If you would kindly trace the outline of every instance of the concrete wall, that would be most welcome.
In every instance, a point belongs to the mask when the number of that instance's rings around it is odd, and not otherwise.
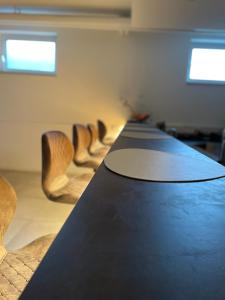
[[[44,76],[17,74],[0,74],[1,107],[0,112],[0,134],[1,140],[0,169],[35,170],[40,170],[41,165],[40,136],[45,130],[58,129],[65,131],[71,137],[71,127],[74,122],[88,123],[93,122],[98,118],[105,120],[112,129],[123,124],[129,115],[129,111],[123,105],[121,99],[126,99],[138,111],[146,111],[151,112],[154,121],[165,120],[169,125],[207,127],[219,128],[225,126],[225,113],[224,86],[189,85],[185,82],[189,40],[191,36],[178,34],[148,33],[132,33],[124,35],[117,32],[86,30],[64,29],[58,30],[57,53],[57,76]]]

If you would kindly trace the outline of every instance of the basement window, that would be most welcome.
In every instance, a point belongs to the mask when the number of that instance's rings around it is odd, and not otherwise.
[[[189,58],[189,62],[187,78],[187,82],[191,83],[208,84],[225,84],[225,40],[205,39],[193,39],[192,44],[190,48]]]
[[[1,71],[5,72],[24,73],[52,74],[56,74],[56,41],[55,37],[51,36],[46,36],[26,35],[22,36],[16,35],[3,35],[2,44]]]

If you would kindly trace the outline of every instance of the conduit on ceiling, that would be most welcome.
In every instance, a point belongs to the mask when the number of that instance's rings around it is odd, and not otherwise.
[[[7,15],[28,15],[51,16],[69,16],[69,17],[73,16],[84,17],[114,17],[131,18],[131,9],[113,9],[91,8],[78,8],[72,7],[50,6],[45,6],[41,7],[37,6],[0,6],[0,14]]]

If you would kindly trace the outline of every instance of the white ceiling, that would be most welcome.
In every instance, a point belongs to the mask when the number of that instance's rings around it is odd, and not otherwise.
[[[7,6],[11,5],[18,6],[34,6],[32,5],[39,6],[60,6],[64,7],[69,6],[79,7],[86,8],[90,7],[91,8],[97,8],[118,9],[126,9],[131,7],[131,4],[132,0],[0,0],[0,5],[4,5]]]
[[[225,0],[150,0],[133,0],[132,5],[132,27],[144,28],[174,30],[183,30],[187,31],[200,30],[206,31],[215,30],[225,30]]]
[[[224,20],[225,18],[225,0],[0,0],[0,25],[7,21],[29,21],[32,17],[32,22],[39,21],[43,24],[43,21],[50,22],[53,27],[52,21],[60,21],[61,24],[68,26],[78,26],[78,23],[93,28],[94,25],[103,28],[116,28],[126,30],[168,30],[172,31],[181,30],[187,31],[200,30],[225,30]],[[109,18],[113,18],[113,23],[108,24]],[[107,17],[107,25],[102,17]]]

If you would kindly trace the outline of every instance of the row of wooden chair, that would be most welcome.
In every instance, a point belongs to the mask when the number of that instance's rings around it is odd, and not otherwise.
[[[75,204],[84,190],[91,178],[93,174],[87,173],[74,177],[69,177],[66,172],[72,160],[78,166],[93,168],[95,171],[110,148],[104,144],[110,141],[106,136],[106,129],[104,123],[98,120],[98,128],[91,124],[87,126],[76,124],[73,127],[73,145],[69,139],[63,132],[57,131],[46,132],[42,137],[42,185],[45,195],[52,200]],[[7,180],[0,176],[0,273],[0,299],[18,299],[55,237],[53,234],[41,237],[19,250],[12,252],[6,250],[3,241],[4,235],[15,213],[17,197],[13,188]]]
[[[42,187],[44,192],[49,199],[65,203],[75,204],[78,200],[93,176],[92,174],[86,173],[79,176],[73,176],[69,177],[66,173],[71,163],[74,162],[76,166],[91,168],[95,171],[99,166],[109,150],[109,145],[103,144],[103,142],[106,143],[113,142],[107,138],[105,126],[100,127],[104,122],[98,121],[101,125],[96,128],[93,124],[89,124],[86,126],[79,124],[73,125],[73,145],[67,136],[63,132],[57,131],[51,131],[43,134],[42,139]],[[102,130],[97,129],[102,127]]]

